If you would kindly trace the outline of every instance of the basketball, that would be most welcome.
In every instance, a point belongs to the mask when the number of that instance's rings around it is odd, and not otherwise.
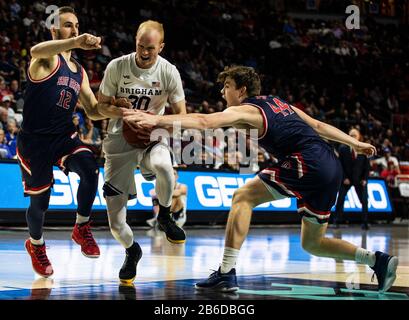
[[[125,122],[123,122],[123,128],[122,132],[124,137],[128,144],[129,144],[136,148],[145,148],[150,145],[153,141],[150,140],[150,135],[153,129],[154,128],[133,129]]]

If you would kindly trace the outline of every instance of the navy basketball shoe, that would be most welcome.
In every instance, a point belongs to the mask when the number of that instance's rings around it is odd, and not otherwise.
[[[388,255],[388,254],[378,251],[376,251],[375,254],[376,258],[375,265],[370,269],[374,270],[374,274],[372,277],[372,282],[375,275],[376,275],[378,282],[378,290],[381,292],[385,292],[389,290],[392,286],[396,278],[396,272],[399,261],[397,257]]]
[[[219,266],[219,269],[211,274],[208,279],[196,283],[195,288],[199,290],[210,290],[224,292],[236,292],[239,288],[237,282],[236,271],[234,268],[227,273],[221,273]]]

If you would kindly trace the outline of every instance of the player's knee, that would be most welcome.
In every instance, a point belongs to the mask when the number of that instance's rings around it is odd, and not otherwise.
[[[234,204],[238,205],[245,202],[251,205],[252,200],[249,194],[249,191],[244,188],[239,188],[233,193],[232,204]]]
[[[304,250],[313,255],[314,255],[318,256],[320,252],[320,241],[313,241],[310,239],[306,239],[302,238],[301,241],[301,245]]]
[[[51,191],[49,188],[48,190],[38,195],[31,195],[30,198],[30,205],[31,209],[32,209],[39,212],[44,212],[48,210],[49,204],[49,200]]]
[[[90,183],[98,183],[99,168],[94,158],[91,154],[87,152],[87,153],[83,152],[76,155],[72,158],[70,165],[70,170],[78,174],[81,180],[86,181]]]
[[[157,175],[167,175],[171,180],[173,177],[173,169],[172,165],[161,161],[156,161],[151,163],[152,171]]]
[[[121,230],[126,222],[126,208],[127,198],[121,194],[116,196],[107,196],[106,198],[109,224],[112,234],[120,234]]]
[[[114,218],[112,214],[109,214],[109,225],[111,233],[115,236],[121,233],[122,225],[124,222],[119,221],[119,220]]]
[[[121,225],[119,223],[111,222],[109,224],[111,233],[116,239],[116,236],[120,235],[121,231]]]

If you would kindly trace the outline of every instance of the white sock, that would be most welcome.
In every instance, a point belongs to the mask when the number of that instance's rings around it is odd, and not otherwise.
[[[30,237],[30,242],[34,245],[42,245],[44,244],[44,240],[42,235],[41,238],[37,240]]]
[[[355,257],[355,261],[359,263],[369,265],[367,266],[373,267],[375,264],[376,258],[375,253],[362,248],[358,248],[356,251]]]
[[[88,216],[82,216],[77,213],[76,218],[76,224],[80,224],[88,222],[90,217]]]
[[[237,258],[240,251],[240,250],[228,247],[225,247],[224,251],[223,258],[221,266],[221,273],[228,273],[231,269],[235,267]]]

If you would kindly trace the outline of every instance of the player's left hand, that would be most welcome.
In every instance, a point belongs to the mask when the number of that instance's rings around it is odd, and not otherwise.
[[[359,154],[364,154],[369,157],[372,156],[376,155],[377,152],[376,147],[370,144],[362,142],[358,142],[353,148]]]
[[[158,123],[158,116],[149,113],[134,109],[128,110],[130,109],[123,109],[122,107],[123,115],[123,119],[131,126],[133,126],[139,128],[150,128],[155,127]]]

